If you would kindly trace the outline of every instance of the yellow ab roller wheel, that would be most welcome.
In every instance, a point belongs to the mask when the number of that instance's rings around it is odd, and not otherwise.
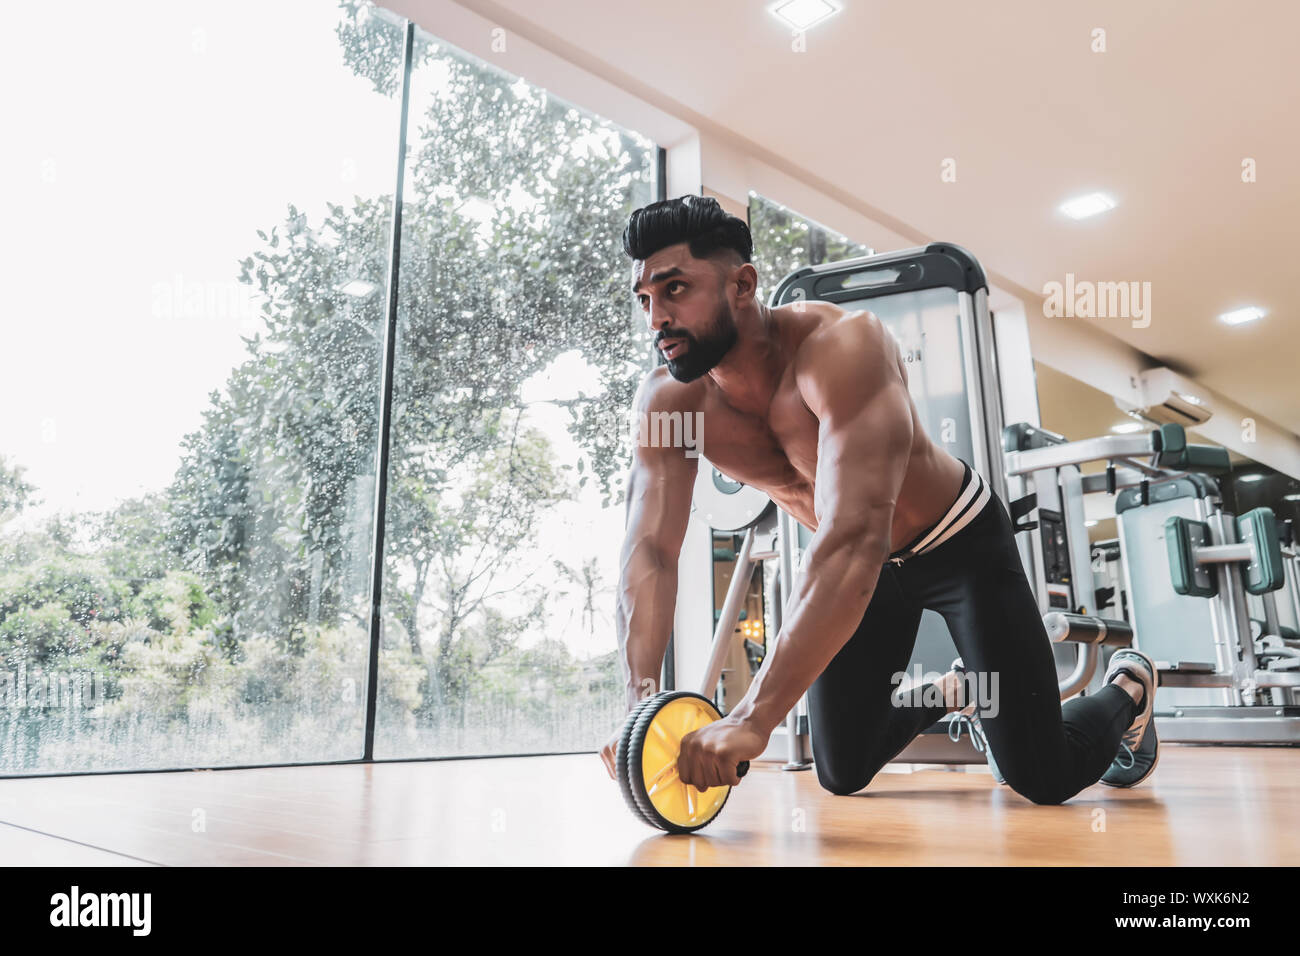
[[[672,833],[688,833],[701,829],[717,817],[729,795],[731,786],[718,786],[701,791],[680,781],[676,774],[676,764],[682,738],[692,731],[720,719],[721,715],[711,701],[699,694],[683,691],[667,691],[646,699],[628,715],[616,752],[616,773],[625,800],[632,812],[651,825]],[[743,777],[749,768],[747,760],[738,766],[737,773]]]

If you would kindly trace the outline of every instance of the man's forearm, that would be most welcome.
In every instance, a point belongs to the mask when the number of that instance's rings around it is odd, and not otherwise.
[[[677,588],[677,565],[648,552],[640,552],[625,558],[620,585],[616,622],[628,709],[645,695],[646,689],[658,692],[663,661],[672,630]]]
[[[877,536],[843,535],[815,541],[807,553],[805,570],[785,610],[782,628],[749,689],[729,716],[752,721],[762,732],[770,734],[854,633],[870,602],[889,551],[888,540]]]

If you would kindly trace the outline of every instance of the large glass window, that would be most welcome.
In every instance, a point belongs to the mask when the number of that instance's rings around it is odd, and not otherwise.
[[[133,5],[127,31],[119,7],[85,2],[53,22],[37,4],[9,9],[3,43],[6,200],[3,406],[0,605],[0,772],[92,770],[348,758],[361,751],[379,347],[372,322],[357,306],[359,288],[383,284],[399,110],[395,99],[358,74],[340,57],[339,12],[309,0],[272,4],[227,0],[220,3]],[[349,43],[391,41],[401,29],[372,16],[351,25]],[[381,70],[391,78],[401,66],[390,57]]]
[[[625,426],[633,394],[652,362],[649,333],[633,311],[621,235],[631,210],[655,199],[653,145],[418,32],[411,96],[411,134],[401,261],[400,321],[388,511],[381,679],[395,705],[378,714],[377,757],[567,751],[599,748],[625,714],[612,614],[624,520],[622,487],[631,451]]]
[[[761,195],[751,192],[749,196],[749,223],[754,244],[754,262],[765,301],[784,277],[796,269],[868,255],[870,249],[829,228]]]
[[[119,9],[89,2],[63,8],[62,30],[33,5],[9,11],[0,45],[10,93],[0,106],[7,137],[0,168],[9,186],[3,237],[5,366],[0,396],[0,774],[356,759],[363,754],[382,357],[402,82],[403,21],[365,4],[227,2],[135,5],[126,31]],[[650,358],[647,334],[633,323],[619,238],[628,211],[652,197],[653,146],[420,35],[412,93],[385,549],[384,632],[377,697],[380,757],[594,748],[620,717],[611,613],[626,452],[621,417]]]

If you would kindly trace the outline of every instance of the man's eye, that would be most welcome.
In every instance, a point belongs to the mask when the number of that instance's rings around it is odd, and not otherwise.
[[[685,288],[685,283],[677,281],[679,282],[673,282],[669,284],[668,289],[669,294],[674,294],[678,287]]]

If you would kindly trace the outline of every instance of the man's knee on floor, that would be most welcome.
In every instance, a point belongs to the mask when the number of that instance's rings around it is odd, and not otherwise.
[[[1010,773],[1003,771],[1007,785],[1014,791],[1037,805],[1060,805],[1075,794],[1067,792],[1058,784],[1050,780],[1042,779],[1033,774],[1018,774]]]
[[[814,761],[814,766],[820,786],[834,795],[850,795],[864,789],[874,777],[878,769],[864,762],[859,762],[853,765],[845,761],[828,761],[819,759]]]

